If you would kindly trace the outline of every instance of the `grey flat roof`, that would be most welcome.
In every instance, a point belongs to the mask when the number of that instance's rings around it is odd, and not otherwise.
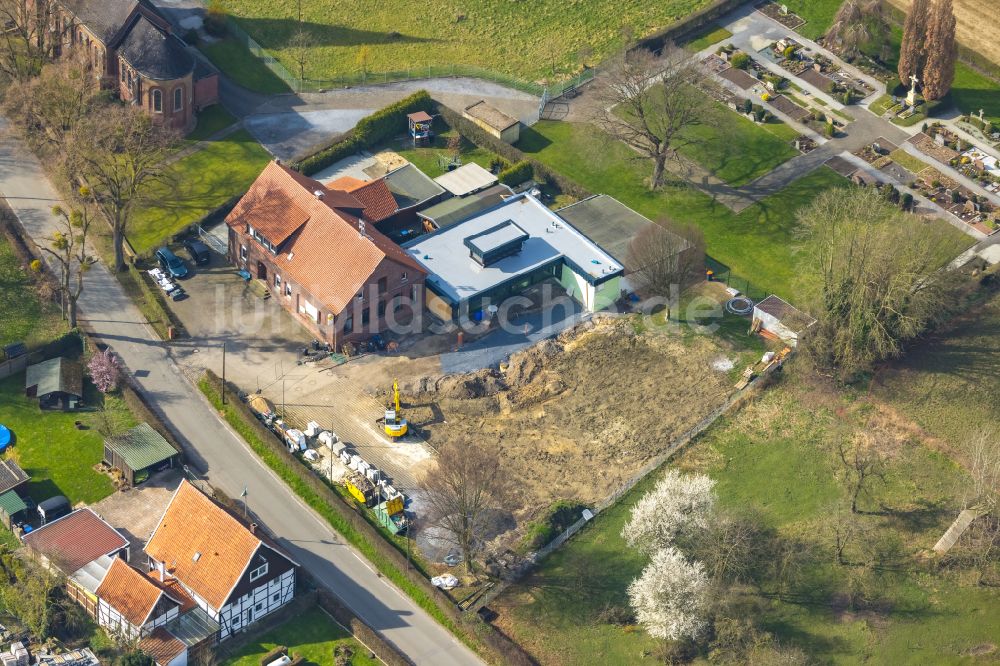
[[[420,204],[445,192],[443,188],[412,164],[407,164],[385,175],[385,180],[400,209],[409,208]]]
[[[462,221],[496,205],[501,204],[505,197],[513,196],[513,192],[506,185],[498,184],[487,189],[462,197],[452,197],[423,210],[418,212],[419,216],[430,220],[440,229]]]
[[[522,193],[477,216],[421,237],[405,245],[404,249],[429,272],[427,282],[456,304],[517,277],[561,259],[590,281],[597,282],[621,273],[623,265],[596,244],[529,194]],[[509,221],[515,224],[528,235],[520,252],[484,267],[475,262],[464,244],[465,240]]]
[[[478,164],[470,162],[434,179],[436,183],[456,196],[463,196],[488,187],[498,182],[498,177]]]
[[[610,196],[601,194],[593,196],[560,209],[556,213],[602,247],[622,265],[626,264],[629,245],[633,237],[647,226],[653,224],[649,219]]]

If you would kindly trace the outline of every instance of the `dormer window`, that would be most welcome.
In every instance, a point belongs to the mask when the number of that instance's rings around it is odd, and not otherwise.
[[[267,574],[268,570],[268,565],[266,561],[263,564],[250,572],[249,579],[252,582],[257,580],[263,577]]]

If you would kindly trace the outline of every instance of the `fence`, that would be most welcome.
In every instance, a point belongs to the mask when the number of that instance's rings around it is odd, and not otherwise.
[[[454,64],[437,66],[416,67],[390,72],[360,72],[356,74],[325,79],[301,78],[294,76],[280,61],[270,54],[231,18],[228,22],[228,29],[231,36],[244,46],[294,92],[317,92],[329,88],[349,86],[368,85],[435,78],[470,77],[489,81],[536,96],[546,94],[550,98],[557,97],[593,78],[594,70],[585,70],[576,76],[547,86],[476,66]]]

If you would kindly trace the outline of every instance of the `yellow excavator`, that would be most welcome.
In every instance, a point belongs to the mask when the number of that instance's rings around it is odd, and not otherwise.
[[[398,382],[394,379],[393,388],[393,403],[385,410],[384,425],[384,431],[389,437],[396,438],[404,436],[408,430],[407,420],[401,416],[400,396]]]

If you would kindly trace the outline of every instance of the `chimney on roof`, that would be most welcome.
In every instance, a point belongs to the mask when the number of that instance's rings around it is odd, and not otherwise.
[[[365,237],[365,231],[366,229],[364,220],[359,219],[358,224],[359,235],[362,237]]]
[[[166,573],[165,570],[165,563],[161,561],[157,563],[157,570],[159,575],[159,579],[161,583],[165,582]]]
[[[319,200],[323,200],[324,196],[324,191],[318,189],[314,191],[314,196]]]
[[[281,159],[279,158],[275,158],[274,160],[275,164],[280,166],[282,163]]]
[[[250,534],[255,535],[258,527],[257,523],[253,522],[249,525]]]

